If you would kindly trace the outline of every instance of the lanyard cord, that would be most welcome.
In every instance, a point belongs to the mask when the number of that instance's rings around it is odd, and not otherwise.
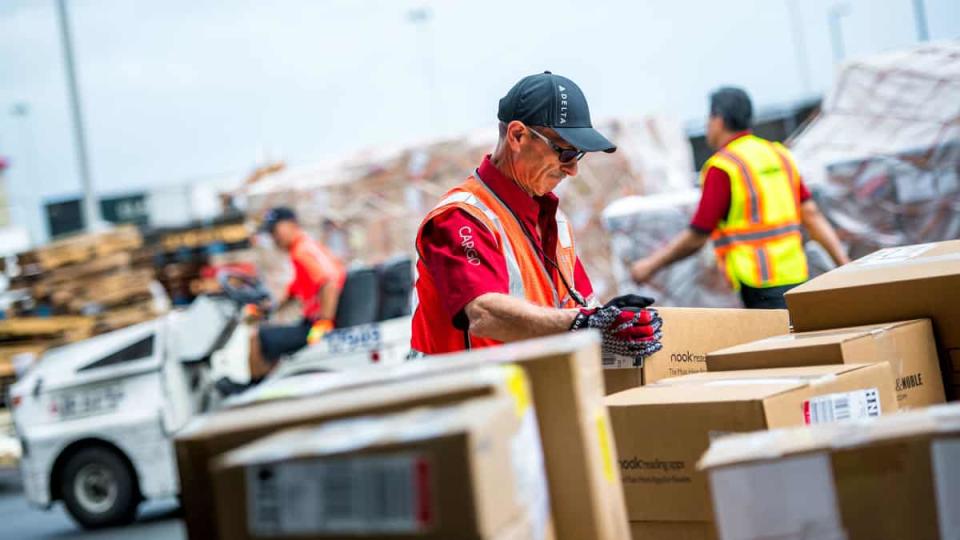
[[[506,208],[514,218],[530,243],[541,258],[554,268],[568,291],[572,299],[579,305],[584,308],[588,307],[586,302],[582,295],[568,282],[563,272],[555,261],[548,256],[542,248],[535,240],[532,234],[525,225],[519,218],[512,208],[501,200],[502,206]],[[477,178],[483,181],[477,168],[476,173]]]

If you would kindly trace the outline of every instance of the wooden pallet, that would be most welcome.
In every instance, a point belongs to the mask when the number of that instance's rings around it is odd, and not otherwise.
[[[74,287],[81,281],[90,281],[108,273],[129,269],[132,258],[131,252],[119,252],[82,263],[61,267],[45,273],[36,279],[31,289],[31,293],[34,298],[46,298],[58,290]]]
[[[143,245],[143,239],[138,229],[133,226],[123,226],[106,232],[82,234],[63,239],[21,255],[20,259],[23,264],[37,263],[42,269],[47,271],[63,267],[72,264],[82,263],[116,253],[138,249]]]
[[[0,320],[0,342],[19,341],[26,341],[39,338],[52,338],[63,337],[70,338],[77,337],[81,338],[90,336],[95,322],[92,317],[78,316],[59,316],[57,317],[23,317]]]

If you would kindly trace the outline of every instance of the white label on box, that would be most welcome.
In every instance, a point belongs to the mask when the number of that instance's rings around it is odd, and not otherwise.
[[[798,538],[815,538],[819,540],[838,540],[845,539],[835,491],[829,455],[818,453],[770,461],[723,467],[710,471],[710,480],[718,531],[722,539]]]
[[[631,357],[611,354],[605,354],[602,355],[602,366],[606,369],[612,369],[631,368],[636,367],[634,364],[635,360]]]
[[[901,247],[883,249],[866,256],[854,262],[853,264],[862,266],[891,264],[895,264],[917,257],[935,247],[936,243],[928,243]]]
[[[429,498],[429,463],[420,456],[403,454],[399,455],[343,458],[255,465],[246,468],[248,530],[254,536],[273,536],[324,533],[413,533],[424,529],[430,523],[432,507]]]
[[[946,540],[960,540],[960,484],[960,439],[935,440],[931,446],[934,478],[936,485],[937,512],[939,521],[940,537]]]
[[[817,396],[803,403],[804,420],[806,424],[820,424],[846,420],[880,416],[881,412],[879,393],[876,387],[868,389]]]

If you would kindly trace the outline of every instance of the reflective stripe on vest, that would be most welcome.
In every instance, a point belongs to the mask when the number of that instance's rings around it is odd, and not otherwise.
[[[550,274],[540,257],[536,255],[537,251],[532,242],[526,235],[523,235],[527,244],[535,255],[533,258],[544,275],[550,280]],[[482,188],[499,202],[504,208],[508,208],[505,202],[483,182],[478,182]],[[564,306],[563,300],[559,297],[555,288],[551,288],[550,292],[552,296],[554,306],[559,308]],[[558,245],[559,243],[559,216],[560,212],[558,208],[557,212],[558,228]],[[518,222],[517,224],[522,230],[525,226]],[[569,245],[565,246],[561,245],[562,248],[569,248]],[[479,171],[475,171],[478,178],[479,178]],[[504,234],[503,238],[507,238]]]
[[[727,233],[715,240],[714,245],[715,248],[723,248],[735,244],[754,242],[775,238],[787,234],[801,231],[800,224],[793,223],[762,231],[737,233]]]
[[[746,135],[735,140],[712,156],[704,166],[704,173],[711,167],[716,167],[727,173],[730,179],[731,200],[728,214],[715,231],[712,239],[718,261],[733,285],[738,288],[741,283],[754,287],[769,287],[799,283],[807,279],[806,257],[803,251],[800,221],[799,194],[799,176],[787,150],[777,143],[772,143],[751,135]]]
[[[423,254],[423,227],[436,217],[455,209],[468,214],[496,238],[499,253],[504,257],[510,295],[539,306],[573,308],[579,296],[566,286],[573,283],[576,261],[575,244],[568,220],[563,215],[558,215],[558,237],[555,251],[544,255],[530,232],[508,206],[480,180],[473,176],[449,191],[442,200],[424,219],[418,232],[417,241],[418,256]],[[499,341],[471,334],[450,317],[439,290],[422,259],[418,259],[417,264],[419,272],[415,286],[419,302],[412,318],[411,348],[415,353],[437,354],[497,345]],[[459,276],[443,276],[454,280]]]
[[[457,192],[447,196],[436,205],[434,210],[456,203],[462,203],[473,207],[482,212],[491,222],[497,228],[497,232],[502,240],[503,252],[507,267],[510,296],[516,297],[521,299],[526,297],[521,271],[516,257],[498,216],[473,194],[466,192]]]

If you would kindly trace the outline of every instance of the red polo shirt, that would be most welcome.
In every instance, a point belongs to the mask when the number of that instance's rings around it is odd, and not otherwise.
[[[465,305],[485,293],[509,294],[509,283],[505,259],[497,244],[495,236],[480,222],[464,211],[455,208],[436,217],[423,227],[421,256],[455,325],[462,329],[467,321],[462,314]],[[511,208],[542,249],[541,259],[545,253],[555,257],[557,242],[557,227],[556,216],[559,200],[553,193],[533,198],[493,165],[488,154],[479,167],[479,179]],[[576,261],[573,286],[585,299],[593,294],[592,285],[578,257]],[[462,245],[464,233],[473,236],[475,253],[471,253],[469,259]],[[553,267],[545,261],[544,267]]]
[[[706,235],[712,234],[721,220],[725,219],[729,212],[731,195],[730,178],[726,172],[719,168],[710,166],[705,173],[702,189],[702,194],[697,211],[690,223],[691,229]],[[801,204],[812,197],[801,177],[800,184],[800,198]],[[751,133],[749,131],[744,131],[737,134],[730,142]]]

